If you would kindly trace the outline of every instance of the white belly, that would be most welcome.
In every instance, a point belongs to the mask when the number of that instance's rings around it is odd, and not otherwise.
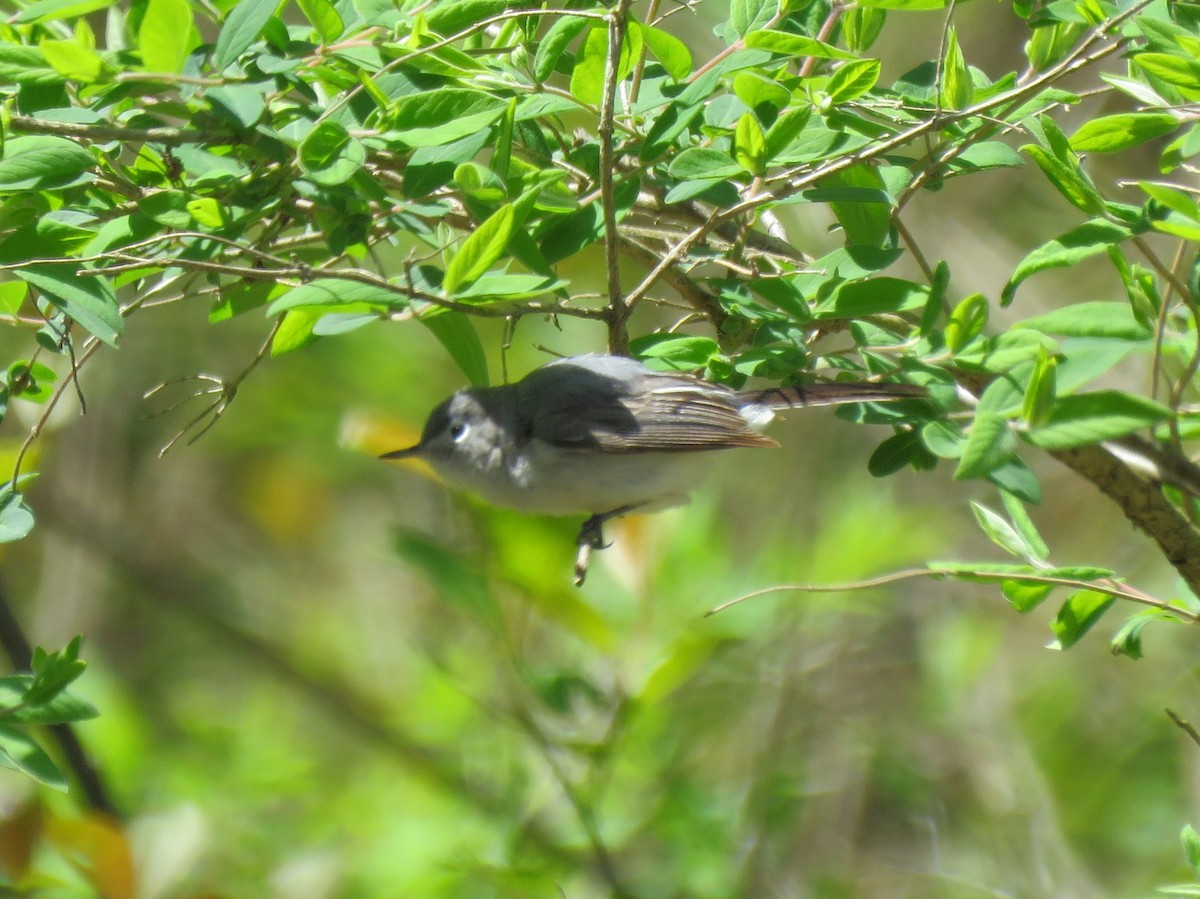
[[[534,439],[519,459],[486,472],[455,470],[440,471],[449,482],[478,494],[492,504],[534,513],[556,515],[605,513],[623,507],[635,507],[642,511],[655,511],[687,503],[690,491],[696,486],[712,456],[712,452],[656,453],[605,453],[585,450],[573,451],[557,449]]]

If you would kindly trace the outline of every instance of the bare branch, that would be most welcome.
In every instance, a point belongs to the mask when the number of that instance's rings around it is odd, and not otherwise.
[[[598,132],[600,147],[599,169],[601,200],[605,230],[605,246],[608,299],[608,340],[610,353],[625,354],[628,350],[628,336],[626,324],[629,314],[629,307],[622,294],[620,282],[619,241],[614,183],[615,158],[613,142],[615,109],[620,57],[627,29],[627,21],[631,0],[620,0],[607,17],[608,44]]]

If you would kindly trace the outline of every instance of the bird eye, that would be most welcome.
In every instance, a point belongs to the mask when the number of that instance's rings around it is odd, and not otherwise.
[[[463,423],[456,423],[451,426],[449,433],[454,441],[461,441],[465,436],[467,432],[467,425]]]

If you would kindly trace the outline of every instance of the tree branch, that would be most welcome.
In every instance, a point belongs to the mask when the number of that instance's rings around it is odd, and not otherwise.
[[[1157,486],[1144,480],[1102,446],[1085,446],[1072,449],[1052,451],[1051,455],[1089,481],[1118,505],[1129,520],[1155,541],[1168,561],[1176,570],[1195,596],[1200,597],[1200,534],[1180,511],[1165,498]]]
[[[614,191],[615,158],[614,151],[614,120],[619,71],[619,63],[627,29],[627,19],[632,0],[618,0],[617,6],[607,16],[608,48],[598,130],[600,145],[599,169],[601,200],[605,230],[605,246],[607,281],[609,303],[607,313],[609,351],[615,354],[626,354],[628,350],[627,322],[630,310],[621,290],[619,260],[619,239]]]
[[[93,141],[118,141],[134,143],[155,143],[173,146],[191,144],[228,142],[236,139],[233,135],[210,131],[199,131],[173,127],[135,128],[104,123],[82,123],[51,121],[14,113],[9,119],[9,125],[13,131],[29,134],[51,135]]]
[[[85,805],[92,810],[106,814],[116,818],[120,817],[99,769],[94,764],[72,726],[68,724],[50,725],[47,730],[60,751],[64,767],[70,772],[81,792]],[[4,587],[0,584],[0,644],[16,670],[25,671],[32,669],[33,648],[12,611]]]

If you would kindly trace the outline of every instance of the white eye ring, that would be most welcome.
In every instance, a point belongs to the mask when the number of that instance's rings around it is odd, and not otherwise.
[[[459,422],[452,425],[449,432],[452,439],[456,442],[462,442],[468,431],[468,426],[464,423]]]

